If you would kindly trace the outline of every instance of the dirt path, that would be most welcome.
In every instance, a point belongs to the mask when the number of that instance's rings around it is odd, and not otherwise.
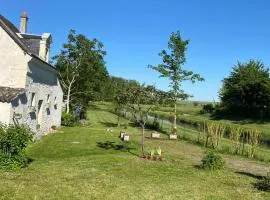
[[[223,157],[226,163],[227,167],[228,167],[234,170],[235,172],[244,174],[256,177],[261,176],[266,176],[267,172],[270,172],[270,164],[258,161],[250,160],[244,158],[228,155],[223,155]],[[176,152],[178,153],[182,156],[189,160],[191,160],[194,165],[199,165],[204,154],[203,150],[199,147],[194,145],[186,144],[185,145],[182,151]]]
[[[226,166],[236,172],[254,177],[262,176],[266,176],[268,171],[269,173],[270,171],[270,164],[268,163],[252,160],[241,157],[230,155],[223,154],[222,156],[226,162]],[[193,165],[200,165],[205,152],[205,151],[206,150],[199,146],[188,143],[183,141],[175,142],[167,140],[160,140],[155,142],[155,146],[162,146],[164,151],[165,152],[172,153],[177,155],[185,159],[190,160]]]

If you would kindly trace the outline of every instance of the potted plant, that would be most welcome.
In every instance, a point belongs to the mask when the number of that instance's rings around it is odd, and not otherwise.
[[[160,133],[159,133],[155,131],[151,133],[151,137],[154,138],[160,138]]]
[[[122,131],[120,131],[120,136],[119,136],[122,140],[124,137],[124,136],[126,133]]]
[[[176,127],[173,127],[172,134],[169,135],[169,139],[172,140],[176,140],[177,138],[177,133],[176,135],[177,131]]]
[[[128,134],[124,134],[123,139],[123,141],[129,141],[129,139],[130,139]]]
[[[169,139],[172,140],[176,140],[177,139],[177,135],[175,134],[170,134]]]

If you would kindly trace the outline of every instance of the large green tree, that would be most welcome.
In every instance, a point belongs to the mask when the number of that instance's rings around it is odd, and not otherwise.
[[[232,72],[228,77],[223,80],[223,85],[220,91],[220,96],[221,102],[224,108],[229,112],[235,114],[239,114],[245,116],[258,116],[263,110],[268,110],[270,101],[270,86],[269,69],[265,67],[263,63],[255,60],[251,60],[246,63],[242,63],[238,62],[233,68]]]
[[[108,73],[105,67],[104,57],[106,53],[103,48],[103,44],[96,39],[91,40],[81,34],[76,34],[75,30],[71,30],[68,35],[68,39],[67,43],[64,43],[61,52],[52,59],[54,59],[57,71],[58,71],[61,84],[64,91],[64,98],[66,102],[67,108],[66,107],[67,114],[70,110],[70,105],[78,104],[87,105],[89,100],[99,100],[103,98],[104,94],[103,90],[108,79]]]
[[[149,65],[149,67],[160,73],[160,77],[164,77],[169,79],[170,81],[171,94],[171,98],[174,103],[174,120],[172,130],[172,135],[177,133],[177,101],[180,99],[185,99],[190,96],[184,92],[181,87],[182,82],[187,81],[191,81],[193,84],[197,81],[202,81],[204,80],[200,75],[184,69],[183,66],[186,62],[186,53],[187,47],[189,43],[189,40],[183,40],[181,36],[179,30],[175,33],[173,32],[170,36],[168,43],[168,50],[162,50],[159,55],[162,59],[163,63],[156,66]]]

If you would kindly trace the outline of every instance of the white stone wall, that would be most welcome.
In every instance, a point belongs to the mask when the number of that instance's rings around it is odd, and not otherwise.
[[[24,88],[26,83],[26,78],[27,64],[31,58],[29,55],[25,54],[25,53],[1,27],[0,28],[0,86],[16,88]]]
[[[25,53],[12,39],[0,26],[0,86],[15,88],[26,88],[26,93],[21,95],[10,103],[0,103],[0,122],[8,123],[12,124],[16,122],[22,124],[28,124],[32,130],[37,133],[36,136],[38,138],[43,135],[50,132],[52,125],[59,126],[61,125],[61,111],[63,98],[63,94],[56,72],[43,62]],[[31,94],[36,93],[35,104],[36,112],[30,112],[29,109],[31,106]],[[43,100],[43,103],[41,111],[41,119],[38,123],[38,112],[37,114],[39,100]],[[47,101],[47,96],[50,95],[51,106],[48,106]],[[14,114],[21,114],[21,118],[14,118]],[[55,97],[57,106],[54,106],[54,101]]]
[[[61,109],[63,98],[63,93],[59,82],[57,76],[56,72],[55,72],[43,63],[34,58],[29,62],[29,64],[26,81],[26,93],[18,98],[12,102],[14,113],[22,113],[22,119],[18,120],[19,123],[23,123],[29,125],[31,129],[37,133],[36,137],[38,138],[45,134],[50,132],[52,126],[61,126]],[[32,93],[35,93],[35,98],[34,105],[36,112],[30,112],[31,106],[31,101]],[[43,103],[40,110],[41,113],[39,118],[38,109],[38,103],[41,99]],[[49,103],[48,102],[48,95],[50,96]]]
[[[0,102],[0,123],[7,124],[11,123],[10,122],[11,103],[4,103]]]

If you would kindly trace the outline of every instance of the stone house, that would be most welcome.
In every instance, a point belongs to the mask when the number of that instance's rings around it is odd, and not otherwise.
[[[56,70],[49,62],[49,52],[52,39],[51,34],[47,33],[40,35],[31,34],[27,33],[27,28],[28,18],[25,12],[23,12],[20,18],[20,25],[19,30],[9,21],[0,14],[0,123],[9,124],[13,124],[15,123],[28,125],[36,134],[37,139],[38,138],[51,131],[52,126],[60,126],[61,122],[61,113],[63,97],[63,92],[58,79]]]

